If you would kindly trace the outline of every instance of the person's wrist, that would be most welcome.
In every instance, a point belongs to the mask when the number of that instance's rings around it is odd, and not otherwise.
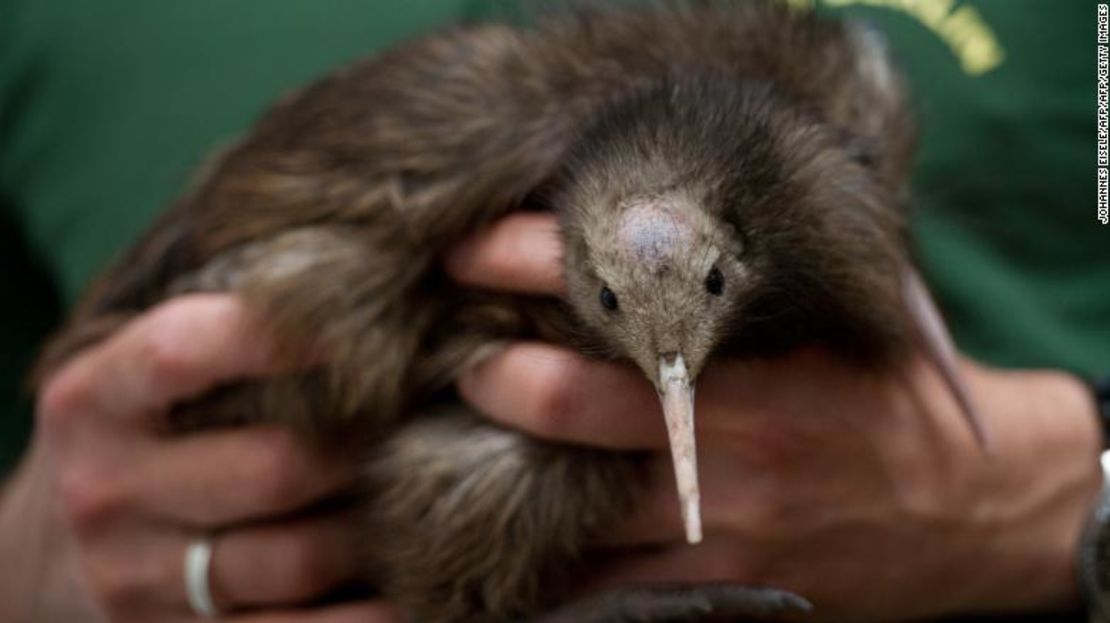
[[[1074,607],[1080,604],[1076,565],[1080,539],[1095,502],[1102,480],[1099,458],[1102,440],[1089,391],[1080,379],[1062,372],[1018,372],[978,371],[973,375],[984,410],[998,441],[995,455],[983,457],[981,477],[975,480],[978,500],[973,511],[981,539],[970,562],[979,579],[968,586],[975,588],[974,605],[984,611],[1012,611]]]
[[[0,492],[0,556],[13,572],[0,586],[0,620],[16,623],[23,622],[81,621],[95,623],[103,620],[102,614],[92,605],[81,584],[72,550],[72,538],[63,525],[51,471],[42,444],[33,442],[29,450]]]
[[[1080,541],[1077,559],[1077,573],[1082,597],[1091,620],[1103,620],[1110,616],[1110,588],[1108,561],[1110,557],[1110,492],[1110,450],[1106,450],[1110,436],[1110,377],[1089,382],[1089,388],[1102,434],[1103,450],[1100,459],[1103,477],[1102,485]]]

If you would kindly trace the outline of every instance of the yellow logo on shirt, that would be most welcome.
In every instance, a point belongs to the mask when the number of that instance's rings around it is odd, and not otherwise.
[[[956,0],[786,0],[789,4],[803,8],[812,8],[818,4],[833,8],[855,5],[875,6],[900,11],[914,18],[938,36],[952,51],[959,61],[964,72],[970,75],[981,75],[998,67],[1004,60],[1005,54],[994,33],[976,8],[967,5],[956,7]]]

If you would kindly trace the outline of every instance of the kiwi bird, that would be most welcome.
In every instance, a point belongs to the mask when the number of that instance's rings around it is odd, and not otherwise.
[[[904,209],[915,134],[903,82],[872,30],[767,3],[690,2],[638,8],[597,8],[539,19],[532,27],[491,24],[451,28],[345,67],[277,103],[242,140],[213,160],[203,177],[90,289],[42,359],[42,374],[160,300],[190,291],[232,291],[249,299],[288,344],[311,344],[324,363],[310,372],[222,388],[177,413],[183,428],[261,419],[288,423],[323,443],[339,434],[365,445],[366,523],[368,538],[367,575],[420,622],[522,620],[550,607],[591,537],[635,503],[638,458],[634,456],[540,442],[483,421],[462,407],[450,388],[458,372],[509,339],[538,337],[636,365],[659,391],[668,427],[688,541],[700,540],[693,404],[695,381],[710,355],[762,356],[819,343],[858,367],[890,367],[919,349],[930,354],[984,440],[953,367],[951,344],[907,253]],[[565,301],[464,290],[443,277],[440,259],[445,249],[513,209],[550,210],[558,214],[565,250]],[[639,596],[637,620],[663,620],[715,608],[754,615],[803,604],[783,592],[720,588]],[[610,621],[628,617],[628,600],[609,600]]]

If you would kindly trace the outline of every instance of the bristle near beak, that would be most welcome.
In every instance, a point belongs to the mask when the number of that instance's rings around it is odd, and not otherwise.
[[[682,354],[669,354],[660,357],[658,390],[661,398],[668,434],[681,510],[687,541],[692,544],[700,542],[702,538],[702,530],[700,512],[700,495],[697,470],[696,443],[694,432],[694,389]]]
[[[914,324],[926,354],[952,394],[980,447],[989,455],[993,454],[995,447],[993,437],[975,403],[961,373],[958,351],[945,322],[922,277],[916,269],[910,268],[903,273],[903,296],[907,311]]]

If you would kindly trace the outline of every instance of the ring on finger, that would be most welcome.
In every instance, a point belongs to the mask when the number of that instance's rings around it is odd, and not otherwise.
[[[195,538],[187,547],[184,558],[184,567],[185,589],[188,602],[193,612],[199,616],[207,618],[216,618],[220,614],[212,597],[210,583],[210,573],[213,550],[213,543],[212,536],[208,534],[203,534]]]

